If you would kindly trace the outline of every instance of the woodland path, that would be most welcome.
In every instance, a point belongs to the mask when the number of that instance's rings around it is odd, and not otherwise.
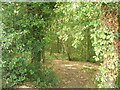
[[[53,60],[52,65],[55,68],[53,68],[60,80],[61,81],[58,86],[54,87],[57,88],[97,88],[97,86],[94,82],[94,79],[96,75],[98,72],[98,70],[99,66],[95,64],[87,62],[80,61],[76,61],[60,60]]]
[[[57,75],[60,81],[60,82],[57,86],[53,87],[46,87],[49,88],[97,88],[97,86],[94,82],[94,79],[98,72],[99,72],[98,67],[99,69],[99,65],[96,65],[96,64],[83,61],[72,61],[64,60],[60,60],[56,59],[58,60],[53,60],[50,62],[45,64],[48,64],[49,67],[53,67],[53,71],[56,72]],[[31,88],[29,87],[36,88],[40,88],[38,87],[34,87],[34,85],[28,84],[26,83],[21,86],[15,86],[18,88]]]

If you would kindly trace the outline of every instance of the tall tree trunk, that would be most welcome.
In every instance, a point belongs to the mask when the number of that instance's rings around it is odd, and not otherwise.
[[[50,57],[52,55],[52,51],[53,47],[52,46],[52,42],[51,44],[50,47],[51,45],[50,50]]]
[[[118,40],[119,42],[120,40],[120,10],[117,12],[119,13],[118,18],[119,27],[118,32]],[[118,83],[117,84],[120,89],[120,72],[118,76],[118,82],[117,80]],[[119,56],[119,61],[120,59],[120,42],[119,43],[119,47],[118,45],[119,52],[118,50]],[[118,68],[120,71],[120,66]],[[117,63],[120,65],[120,62]]]
[[[36,35],[37,32],[34,30],[38,28],[33,27],[33,31],[32,35],[34,38],[33,42],[31,46],[32,47],[31,54],[31,58],[32,62],[40,62],[42,57],[43,47],[42,49],[41,46],[38,47],[39,43],[35,42],[39,40],[40,43],[43,39],[43,38],[42,34],[40,37],[37,33]],[[40,51],[40,47],[41,49]],[[42,43],[41,42],[41,44],[42,44]],[[37,47],[36,48],[36,46],[37,46]]]
[[[57,52],[60,53],[60,42],[58,36],[57,39]]]
[[[45,62],[45,47],[43,45],[42,54],[42,58],[44,64]]]
[[[31,62],[40,62],[41,60],[41,51],[35,52],[33,49],[31,52]]]
[[[67,45],[67,50],[68,60],[71,61],[72,60],[70,54],[71,56],[71,48],[70,44],[68,44],[69,43],[71,42],[68,42],[67,44],[66,47]]]
[[[90,43],[90,34],[89,36],[90,32],[88,29],[86,33],[87,34],[86,37],[87,41],[86,39],[86,60],[89,61],[90,61],[90,51],[89,53],[90,49],[89,51],[90,47],[89,49]]]
[[[65,47],[63,42],[61,40],[61,47],[62,53],[64,56],[65,52]]]
[[[69,61],[73,60],[71,59],[69,51],[68,53],[67,51],[68,59]]]
[[[38,27],[37,25],[33,25],[29,28],[32,29],[30,31],[31,35],[34,39],[33,41],[32,39],[31,49],[32,47],[31,54],[31,62],[40,62],[41,60],[41,59],[42,54],[41,56],[42,52],[41,50],[35,50],[37,49],[41,49],[39,47],[35,47],[38,45],[36,45],[38,40],[40,43],[43,39],[43,35],[42,35],[44,32],[42,27]],[[37,10],[33,8],[31,4],[26,4],[26,9],[27,7],[26,12],[28,16],[31,14],[33,15],[33,18],[35,14],[39,14],[38,15],[42,14],[42,12],[36,11],[34,10]],[[34,20],[33,21],[34,23]],[[41,33],[42,33],[42,34],[41,35]]]
[[[68,41],[65,46],[65,43],[63,43],[63,46],[66,53],[68,57],[68,60],[71,61],[70,52],[71,51],[69,46],[68,43],[67,45]]]

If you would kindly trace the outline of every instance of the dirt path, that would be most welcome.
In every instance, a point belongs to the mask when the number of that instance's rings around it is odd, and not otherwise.
[[[99,66],[97,65],[86,62],[75,61],[61,60],[54,60],[51,65],[54,67],[54,71],[55,71],[60,80],[61,81],[59,85],[54,88],[96,88],[97,86],[94,82],[93,80],[98,71]]]
[[[96,75],[99,71],[98,70],[99,66],[95,64],[87,62],[80,61],[76,61],[60,60],[55,60],[51,61],[45,64],[51,67],[53,67],[53,69],[56,73],[60,80],[60,82],[57,86],[53,87],[49,87],[52,88],[97,88],[97,86],[94,82],[94,79]],[[15,86],[17,88],[32,88],[30,87],[36,88],[40,88],[38,87],[37,87],[28,83],[23,83],[25,84]]]

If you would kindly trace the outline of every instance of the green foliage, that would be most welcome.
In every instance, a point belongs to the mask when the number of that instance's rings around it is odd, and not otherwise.
[[[32,63],[29,64],[29,60],[28,59],[30,58],[26,57],[18,57],[11,59],[9,63],[9,59],[8,61],[4,61],[3,66],[3,88],[15,86],[14,85],[21,83],[19,82],[24,82],[28,81],[37,86],[44,87],[49,86],[53,86],[58,84],[58,82],[59,82],[57,77],[56,76],[55,72],[52,71],[52,68],[47,68],[49,67],[44,66],[40,63],[36,62]],[[34,82],[36,83],[33,83]]]
[[[7,60],[3,62],[2,71],[3,69],[3,88],[10,87],[11,87],[16,84],[18,84],[18,83],[26,80],[27,79],[26,74],[27,76],[27,68],[26,68],[28,64],[26,61],[26,58],[24,57],[18,57],[16,58],[12,58],[11,60]]]
[[[120,81],[119,83],[120,79],[120,77],[119,74],[117,78],[116,79],[116,83],[115,81],[116,86],[114,87],[119,88],[120,88]],[[118,72],[119,72],[119,71],[118,70]]]
[[[84,70],[86,70],[88,72],[93,73],[97,71],[97,69],[96,69],[84,68]]]
[[[74,59],[85,60],[95,62],[93,56],[95,56],[94,47],[93,48],[91,41],[92,43],[92,37],[90,40],[90,35],[92,35],[92,30],[90,29],[96,29],[94,30],[98,29],[94,27],[96,27],[98,23],[96,22],[98,17],[101,17],[98,15],[102,12],[98,13],[101,9],[101,3],[87,3],[83,2],[79,3],[75,3],[71,2],[73,3],[57,3],[55,7],[56,7],[54,11],[55,12],[55,16],[53,18],[53,22],[52,20],[50,29],[56,31],[56,34],[59,38],[66,48],[65,52],[70,53],[71,58]]]
[[[44,67],[38,62],[44,57],[42,57],[45,50],[51,54],[56,52],[61,53],[66,56],[67,54],[70,59],[81,60],[85,60],[93,62],[104,62],[107,57],[111,58],[107,61],[106,67],[104,64],[100,67],[101,73],[97,78],[98,86],[101,87],[109,87],[104,85],[107,80],[107,75],[112,79],[116,80],[118,74],[116,73],[112,76],[106,74],[113,71],[116,72],[118,71],[118,58],[117,54],[112,52],[115,48],[113,47],[115,35],[113,32],[106,27],[102,27],[103,23],[100,19],[103,17],[103,13],[101,9],[103,2],[95,3],[92,2],[88,3],[84,2],[76,3],[49,3],[51,2],[46,3],[42,2],[36,3],[31,2],[29,3],[9,3],[2,3],[2,15],[3,19],[2,22],[3,34],[0,38],[2,38],[3,62],[2,60],[3,66],[3,83],[4,87],[9,87],[19,83],[19,82],[29,80],[27,81],[35,82],[35,85],[42,87],[48,86],[48,85],[52,86],[56,84],[57,80],[54,73],[53,74],[52,69]],[[109,8],[108,11],[115,10],[117,6],[113,4],[108,4]],[[51,59],[56,57],[55,55],[51,56],[47,55]],[[21,54],[29,52],[27,56]],[[61,45],[63,47],[59,47]]]
[[[40,63],[36,62],[37,63],[32,63],[27,67],[27,71],[28,75],[27,73],[28,81],[29,81],[33,84],[37,86],[44,87],[49,86],[53,86],[58,84],[58,78],[56,76],[55,72],[52,71],[52,68],[47,68],[49,67],[44,66]],[[32,82],[36,81],[35,82],[35,83]]]
[[[108,62],[107,61],[107,66],[102,65],[100,69],[101,71],[98,82],[99,82],[98,86],[100,87],[110,87],[110,85],[106,86],[105,85],[106,80],[107,82],[107,73],[112,71],[113,69],[116,73],[113,77],[109,76],[111,80],[116,80],[118,65],[118,58],[117,54],[112,52],[115,48],[114,49],[113,43],[115,42],[114,37],[115,39],[115,34],[105,26],[103,28],[103,24],[104,22],[100,19],[104,17],[104,13],[102,10],[103,3],[102,2],[96,3],[90,2],[92,3],[81,2],[79,3],[57,3],[56,6],[57,7],[55,10],[56,16],[54,20],[56,21],[52,22],[54,24],[54,28],[58,29],[57,33],[59,37],[63,42],[69,44],[65,46],[70,47],[75,47],[73,48],[78,49],[79,46],[82,46],[80,52],[78,53],[82,55],[79,56],[83,56],[82,59],[85,57],[91,59],[89,58],[91,57],[86,57],[87,56],[83,54],[86,53],[81,51],[89,51],[89,47],[84,47],[86,46],[90,46],[88,42],[85,42],[89,40],[87,35],[90,35],[90,39],[92,44],[91,48],[90,48],[93,54],[92,55],[94,59],[98,62],[104,62],[105,58],[109,57],[110,58]],[[106,5],[110,8],[109,9],[108,11],[115,10],[117,9],[118,2],[117,4],[110,4],[110,3]],[[87,53],[88,55],[91,53]],[[83,44],[83,45],[81,44],[82,42]],[[67,52],[71,53],[68,51],[67,51]]]
[[[46,3],[42,2],[36,3],[30,2],[26,3],[20,2],[5,2],[7,3],[2,3],[2,30],[2,36],[0,36],[1,39],[2,37],[2,50],[3,58],[2,56],[3,74],[3,87],[11,87],[15,85],[25,81],[31,80],[31,76],[36,83],[36,85],[41,85],[41,87],[46,86],[52,86],[58,83],[54,73],[51,71],[53,70],[42,66],[38,63],[41,59],[43,54],[42,54],[44,50],[44,46],[49,42],[46,38],[45,40],[45,36],[47,33],[47,24],[49,24],[50,17],[48,17],[52,14],[53,8],[55,3]],[[44,84],[42,85],[40,84],[41,80]],[[45,70],[46,71],[41,71],[41,70]]]
[[[40,2],[36,4],[37,3],[23,3],[19,2],[21,3],[2,3],[2,9],[3,21],[2,21],[4,25],[3,32],[3,36],[6,38],[3,40],[4,44],[6,44],[2,46],[6,47],[5,45],[9,45],[12,44],[13,46],[11,48],[15,50],[18,50],[18,52],[23,52],[28,51],[32,53],[39,53],[43,52],[44,48],[44,47],[46,44],[46,40],[44,40],[46,32],[47,32],[47,24],[49,24],[49,20],[50,20],[49,16],[51,16],[53,9],[55,3],[52,3],[52,5],[49,3],[44,3]],[[36,54],[31,54],[32,59],[36,59],[34,55]],[[42,57],[41,56],[43,55],[40,55],[36,57],[40,57],[39,60],[40,61]],[[14,45],[16,47],[13,47]],[[8,47],[10,46],[6,46]]]

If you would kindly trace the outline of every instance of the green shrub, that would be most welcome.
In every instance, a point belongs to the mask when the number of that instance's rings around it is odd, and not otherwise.
[[[28,61],[26,57],[17,57],[15,58],[14,58],[10,60],[6,60],[3,64],[3,88],[8,88],[25,81],[27,82],[31,82],[31,84],[33,84],[37,86],[44,87],[49,86],[53,86],[57,84],[58,84],[58,81],[59,83],[57,76],[56,78],[55,72],[52,71],[52,68],[46,67],[41,64],[42,63],[36,62],[28,64]],[[34,82],[36,83],[33,83]]]
[[[24,57],[15,57],[17,58],[12,58],[14,59],[4,61],[3,65],[2,63],[3,67],[2,69],[3,71],[3,81],[2,79],[3,83],[3,88],[7,87],[11,87],[16,84],[18,84],[18,83],[26,80],[27,70],[26,68],[28,64],[26,62],[26,58]]]
[[[52,68],[46,67],[41,65],[43,64],[37,62],[33,62],[35,63],[31,63],[28,67],[27,69],[28,71],[27,70],[28,75],[27,73],[28,81],[30,81],[33,85],[33,82],[35,82],[34,85],[41,86],[39,87],[53,86],[57,84],[58,84],[58,79],[55,74],[56,73],[52,71]]]

